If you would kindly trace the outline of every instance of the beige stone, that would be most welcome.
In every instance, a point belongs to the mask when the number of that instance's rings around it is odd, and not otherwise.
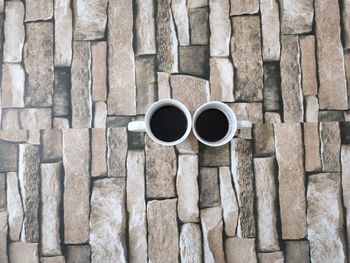
[[[250,239],[233,237],[232,238],[228,238],[225,242],[226,262],[229,263],[241,262],[242,263],[257,263],[257,257],[255,247],[255,239]]]
[[[342,178],[341,183],[342,181],[342,189],[343,203],[347,210],[349,211],[350,207],[349,208],[350,200],[350,192],[349,188],[350,184],[350,145],[342,145],[341,148],[341,163],[342,171],[341,169]]]
[[[309,172],[322,170],[321,169],[320,144],[320,140],[318,128],[318,123],[303,123],[304,138],[305,160],[305,171]]]
[[[160,99],[164,99],[171,98],[170,78],[170,74],[163,72],[157,72],[158,93],[158,98]]]
[[[43,20],[47,20],[52,19],[53,15],[53,0],[27,0],[25,1],[26,7],[26,12],[25,21],[27,22],[32,21]]]
[[[319,113],[319,109],[318,98],[315,96],[307,96],[309,97],[304,97],[305,101],[305,121],[308,122],[318,122],[319,116],[318,118]]]
[[[198,154],[198,141],[196,137],[195,137],[193,133],[190,133],[186,140],[185,140],[179,144],[178,144],[175,146],[177,150],[180,154]]]
[[[95,101],[94,106],[93,127],[96,128],[104,128],[106,127],[107,111],[107,106],[105,102],[96,102]]]
[[[345,74],[347,85],[348,101],[349,109],[350,107],[350,85],[348,85],[349,82],[350,84],[350,53],[344,53],[344,58]],[[345,116],[345,117],[350,115],[350,111],[346,111],[348,112],[344,112]],[[350,120],[346,120],[344,121],[348,121]]]
[[[26,130],[17,130],[15,131],[3,130],[1,131],[0,132],[0,140],[10,141],[15,142],[26,142],[28,137],[28,134]]]
[[[91,261],[91,255],[90,246],[88,245],[67,245],[66,248],[67,248],[66,252],[67,250],[66,262],[69,263],[86,263],[84,262],[90,263]]]
[[[117,128],[109,128],[107,134],[107,142],[108,150],[107,154],[108,160],[108,177],[126,177],[126,166],[125,168],[127,153],[127,131],[125,127],[119,127]]]
[[[342,0],[340,3],[342,7],[340,10],[341,12],[342,32],[343,42],[344,49],[349,49],[350,47],[350,25],[349,27],[350,21],[350,2],[347,0]]]
[[[179,45],[184,46],[188,46],[190,43],[189,26],[188,13],[186,5],[186,0],[175,0],[171,2],[171,6],[173,14],[177,32],[178,36]]]
[[[107,151],[106,134],[106,130],[101,128],[93,128],[95,129],[91,129],[91,155],[92,153],[91,160],[91,176],[93,177],[97,177],[106,176],[107,174]]]
[[[57,256],[53,257],[40,257],[40,263],[65,263],[65,259],[64,256]]]
[[[202,253],[201,232],[200,227],[198,224],[192,223],[186,223],[181,226],[180,239],[179,241],[180,255],[181,262],[198,262],[198,263],[202,261]]]
[[[0,211],[0,258],[1,262],[6,263],[8,263],[8,246],[7,242],[8,230],[7,213],[5,209],[7,208],[5,207],[4,211]],[[3,176],[6,174],[2,174]],[[6,178],[4,177],[3,177],[4,179]]]
[[[38,145],[42,144],[40,142],[40,130],[28,130],[28,138],[27,143],[34,145]]]
[[[2,109],[2,111],[1,130],[12,131],[21,129],[21,128],[19,120],[19,110],[17,109]]]
[[[21,108],[25,106],[24,104],[25,74],[23,67],[19,64],[2,64],[2,77],[1,88],[2,86],[1,104],[2,108]]]
[[[275,148],[273,132],[273,127],[274,126],[269,123],[261,123],[257,124],[254,124],[253,128],[254,148],[254,156],[263,156],[270,155],[275,153]]]
[[[232,16],[236,15],[249,14],[253,14],[258,12],[259,10],[259,0],[230,0],[231,5],[230,14]]]
[[[265,112],[264,115],[265,123],[281,123],[281,117],[279,113],[273,112]]]
[[[304,96],[317,96],[317,87],[316,64],[316,58],[315,39],[314,35],[309,35],[307,36],[303,36],[299,38],[301,67],[302,73],[302,87]]]
[[[277,252],[265,253],[258,253],[258,255],[259,263],[284,263],[284,257],[283,252],[279,251],[275,251]]]
[[[341,140],[339,126],[339,122],[322,122],[319,127],[320,131],[321,151],[320,149],[322,166],[322,171],[327,172],[340,172],[340,162]]]
[[[26,263],[37,263],[39,262],[38,249],[38,243],[30,243],[18,242],[14,242],[9,244],[9,259],[11,263],[23,263],[24,258]]]
[[[208,0],[188,0],[187,3],[188,10],[189,9],[197,8],[201,7],[208,6]]]
[[[92,69],[91,68],[92,80],[92,98],[94,102],[102,101],[106,101],[107,95],[107,86],[106,88],[107,82],[107,45],[105,41],[96,42],[91,44],[91,49],[92,61],[91,65]]]
[[[14,144],[10,142],[0,140],[0,171],[3,172],[11,172],[18,171],[18,145]]]
[[[47,129],[51,128],[51,109],[49,108],[26,108],[21,110],[20,109],[19,116],[21,127],[23,129]]]
[[[58,129],[68,129],[69,127],[69,122],[67,118],[61,118],[55,117],[53,120],[53,128]]]
[[[190,39],[191,45],[208,45],[209,43],[209,8],[207,7],[204,7],[200,8],[190,9],[188,13],[189,19],[190,30],[191,34],[190,35]],[[180,58],[180,63],[181,61],[181,56]]]
[[[234,100],[234,71],[232,63],[228,58],[210,58],[210,91],[211,89],[210,99],[214,101],[218,101],[233,102]]]

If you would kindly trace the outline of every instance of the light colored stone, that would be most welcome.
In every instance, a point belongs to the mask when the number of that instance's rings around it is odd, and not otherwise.
[[[208,0],[188,0],[187,3],[187,8],[190,9],[197,8],[201,7],[208,6]]]
[[[199,192],[197,179],[198,177],[198,155],[179,155],[178,166],[176,181],[176,185],[178,200],[177,206],[178,214],[179,219],[184,223],[197,222],[199,221],[199,208],[198,210]]]
[[[335,122],[324,122],[319,125],[320,130],[321,152],[320,150],[321,155],[322,169],[323,172],[340,172],[340,162],[341,140],[339,127],[339,123]]]
[[[323,174],[316,174],[308,176],[307,199],[308,204],[307,209],[308,233],[308,239],[310,243],[310,253],[312,262],[345,262],[346,259],[344,237],[342,204],[340,198],[341,194],[340,177],[340,173],[325,173]]]
[[[301,79],[300,56],[300,51],[298,39],[298,36],[288,35],[282,35],[281,40],[282,49],[281,52],[281,61],[280,65],[281,69],[281,87],[283,103],[283,114],[284,122],[303,122],[304,113],[303,104],[303,96],[301,86]]]
[[[25,1],[26,7],[26,12],[25,21],[27,22],[32,21],[43,20],[47,20],[52,19],[53,13],[53,0],[27,0]]]
[[[175,146],[177,150],[180,154],[198,154],[198,141],[196,137],[195,137],[193,133],[190,133],[186,140],[185,140],[179,144],[178,144]]]
[[[285,247],[284,251],[285,255],[285,262],[290,263],[308,263],[310,262],[310,258],[309,245],[308,241],[304,241],[300,240],[302,241],[284,241]]]
[[[342,171],[341,169],[342,179],[342,189],[343,203],[347,210],[349,210],[350,208],[349,206],[350,202],[350,192],[349,188],[350,184],[350,145],[342,145],[341,148],[341,163]]]
[[[11,242],[9,246],[9,259],[11,263],[23,263],[24,258],[26,263],[37,263],[39,262],[38,249],[38,243],[33,243],[15,242]]]
[[[258,12],[259,10],[259,0],[230,0],[231,5],[230,14],[232,16],[236,15],[249,14],[253,14]]]
[[[106,101],[107,95],[107,44],[104,40],[100,42],[96,42],[91,44],[92,63],[91,64],[92,70],[91,68],[92,74],[92,98],[94,102],[101,101]]]
[[[70,4],[71,4],[71,0],[54,0],[54,17],[55,43],[54,62],[55,66],[66,67],[70,67],[72,58],[72,37],[73,31],[72,12]]]
[[[90,128],[92,119],[92,110],[91,87],[91,51],[90,42],[73,42],[73,55],[71,73],[71,88],[72,124],[72,128]]]
[[[22,130],[23,129],[50,129],[51,127],[51,109],[49,108],[27,108],[20,110],[19,115],[19,117]]]
[[[188,13],[189,18],[190,30],[191,34],[190,35],[190,39],[191,45],[208,45],[209,43],[209,8],[207,7],[201,7],[203,8],[190,9]]]
[[[146,215],[145,192],[145,173],[144,169],[145,165],[145,155],[143,150],[137,150],[135,151],[129,151],[127,159],[127,184],[126,188],[127,196],[127,203],[126,205],[129,217],[128,218],[128,233],[129,249],[128,253],[130,262],[147,262],[147,234]]]
[[[202,253],[201,232],[200,227],[198,224],[190,223],[186,223],[181,226],[180,239],[179,243],[180,251],[180,256],[181,262],[188,263],[192,262],[194,263],[198,263],[202,262]]]
[[[257,222],[257,250],[261,252],[270,252],[279,250],[277,227],[277,217],[275,208],[277,205],[277,189],[276,185],[277,173],[277,167],[275,157],[269,157],[265,158],[254,158],[255,191],[256,193]]]
[[[261,123],[257,124],[254,124],[253,128],[254,148],[254,155],[255,157],[260,156],[265,156],[270,155],[275,153],[275,145],[273,133],[273,127],[274,126],[269,123]]]
[[[13,172],[18,170],[18,147],[17,145],[10,142],[0,140],[0,172]]]
[[[179,46],[179,71],[181,73],[198,77],[205,79],[209,79],[209,73],[210,69],[209,64],[209,46],[205,45],[194,45],[190,46]]]
[[[56,163],[51,163],[41,164],[41,211],[40,238],[41,244],[40,242],[41,255],[46,256],[56,256],[61,255],[60,236],[60,223],[61,201],[62,194],[61,185],[61,180],[63,176],[62,164],[59,162]]]
[[[186,6],[186,0],[173,0],[171,4],[172,11],[174,18],[175,23],[178,37],[179,45],[183,46],[187,46],[191,43],[189,41],[190,36],[189,35],[189,27],[188,12]]]
[[[109,128],[107,133],[108,149],[107,155],[108,161],[108,177],[126,177],[126,169],[125,167],[127,155],[127,129],[124,127],[119,127],[117,128]]]
[[[19,110],[17,109],[2,109],[2,117],[1,124],[2,126],[1,130],[3,130],[12,131],[21,129],[19,121]]]
[[[348,53],[344,53],[344,58],[345,74],[347,86],[348,102],[348,108],[350,108],[350,84],[349,86],[350,80],[350,53],[346,52]],[[349,118],[350,114],[350,111],[346,111],[348,112],[344,112],[346,118],[347,115]],[[350,50],[350,47],[349,48]]]
[[[233,60],[233,64],[235,68],[235,82],[234,97],[238,100],[251,102],[256,101],[261,101],[263,98],[262,89],[263,91],[263,70],[261,50],[261,43],[260,20],[259,16],[239,16],[231,18],[233,32],[231,40],[231,55]],[[259,0],[254,0],[258,6],[259,4]],[[233,3],[231,2],[231,8]]]
[[[281,117],[279,113],[271,112],[265,112],[264,115],[265,123],[281,123]]]
[[[4,0],[0,0],[0,12],[4,12]]]
[[[19,241],[23,220],[23,211],[20,193],[19,194],[18,178],[16,172],[10,172],[6,174],[7,182],[7,199],[8,215],[9,237],[10,241]]]
[[[127,256],[125,234],[126,236],[126,227],[125,194],[125,178],[108,178],[94,181],[92,190],[91,199],[90,230],[90,238],[89,242],[91,247],[91,262],[106,262],[110,261],[119,262],[126,262]]]
[[[91,176],[94,177],[98,177],[107,175],[107,151],[106,134],[106,130],[101,128],[102,129],[93,128],[95,129],[91,129],[91,152],[92,156],[91,163]]]
[[[67,254],[66,259],[67,259],[66,263],[90,263],[91,261],[91,255],[90,246],[88,245],[67,245],[66,248]]]
[[[8,131],[10,130],[3,130],[1,131],[0,132],[0,140],[10,141],[15,142],[26,142],[27,140],[28,134],[26,130]]]
[[[40,263],[65,263],[65,259],[64,256],[57,256],[53,257],[40,257]]]
[[[284,257],[283,252],[279,251],[275,251],[277,252],[265,253],[258,253],[258,255],[259,263],[284,263]]]
[[[307,36],[303,36],[299,38],[301,66],[302,74],[302,87],[304,96],[317,96],[317,87],[316,64],[316,59],[315,39],[314,35],[309,35]]]
[[[96,128],[104,128],[106,127],[107,111],[107,106],[105,102],[95,102],[94,105],[94,110],[93,127]]]
[[[316,0],[314,4],[315,8],[315,16],[316,24],[315,28],[317,49],[317,56],[319,84],[319,91],[318,95],[320,103],[320,109],[333,109],[342,110],[348,108],[347,93],[344,64],[343,50],[340,38],[340,18],[338,2],[334,2],[331,0]]]
[[[53,116],[60,117],[65,117],[70,115],[71,111],[71,69],[69,68],[55,68],[54,77],[55,78],[54,83],[53,106],[52,110],[53,112]]]
[[[176,199],[167,199],[169,200],[158,201],[156,200],[147,202],[147,214],[148,236],[148,253],[149,261],[157,263],[166,262],[179,262],[179,257],[178,230],[176,210]]]
[[[228,58],[210,58],[210,87],[211,93],[210,98],[215,101],[234,102],[234,71],[233,66],[231,62]]]
[[[213,147],[207,146],[201,143],[199,143],[199,165],[202,166],[210,166],[208,167],[215,166],[230,165],[229,145],[227,144],[217,147]]]
[[[69,127],[69,122],[67,118],[57,118],[57,117],[53,119],[53,128],[58,129],[68,129]]]
[[[242,263],[257,263],[257,257],[255,247],[255,239],[251,239],[232,237],[234,238],[228,238],[225,242],[226,262],[229,263],[241,262]]]
[[[220,194],[218,176],[218,169],[215,167],[210,168],[208,167],[200,167],[199,174],[200,194],[200,198],[199,202],[200,208],[204,208],[217,206],[220,205]]]
[[[27,143],[34,145],[38,145],[42,144],[40,142],[40,130],[36,129],[34,130],[28,130],[28,138]]]
[[[6,206],[5,209],[0,209],[4,211],[0,211],[0,258],[1,262],[6,263],[8,263],[8,246],[7,242],[8,232],[8,222],[7,217]],[[6,178],[4,177],[3,177],[4,179]]]
[[[170,78],[170,74],[163,72],[157,72],[158,93],[158,98],[160,99],[164,99],[171,98]]]
[[[18,1],[10,1],[5,3],[5,10],[4,33],[3,60],[4,62],[19,63],[22,61],[22,51],[24,43],[25,37],[25,31],[23,22],[24,20],[24,6],[22,2]]]
[[[22,65],[18,64],[2,64],[2,81],[1,85],[2,89],[1,104],[2,108],[19,108],[24,107],[24,96],[25,74]]]
[[[322,170],[321,169],[320,144],[320,140],[318,128],[318,123],[303,123],[304,138],[305,160],[305,171],[309,172]]]
[[[318,122],[319,109],[318,98],[315,96],[307,96],[309,97],[304,97],[305,101],[305,121],[308,122]]]
[[[300,124],[274,124],[274,129],[276,153],[276,157],[278,164],[279,197],[279,198],[282,232],[282,239],[303,239],[306,235],[306,211],[305,188],[305,177],[303,163],[303,155],[302,134]]]
[[[132,39],[133,41],[133,22],[132,1],[109,0],[108,15],[108,33],[107,37],[108,41],[108,77],[109,89],[107,105],[108,103],[108,115],[134,115],[136,112],[136,98],[135,75],[135,65]]]
[[[57,161],[62,159],[62,131],[57,129],[47,129],[41,131],[41,142],[42,146],[41,153],[41,162],[50,162]]]
[[[267,111],[281,111],[282,107],[281,94],[281,84],[280,67],[280,63],[276,62],[265,62],[263,66],[264,72],[264,81],[263,98],[264,110]]]
[[[63,161],[65,177],[64,180],[64,195],[63,199],[64,221],[64,244],[79,244],[87,242],[89,238],[89,212],[90,214],[89,201],[90,195],[89,190],[90,184],[89,186],[90,174],[89,170],[90,160],[90,146],[89,129],[67,129],[63,131]]]

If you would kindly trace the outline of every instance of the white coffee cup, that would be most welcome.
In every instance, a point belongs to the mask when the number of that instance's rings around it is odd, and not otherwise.
[[[252,123],[249,121],[238,121],[234,112],[229,106],[221,102],[216,101],[212,101],[204,104],[199,107],[195,112],[193,116],[192,128],[195,136],[201,142],[206,145],[215,147],[224,145],[225,144],[232,140],[238,128],[239,129],[252,128]],[[200,136],[196,128],[196,122],[201,113],[210,109],[216,109],[224,113],[228,121],[228,130],[226,134],[223,138],[219,140],[214,142],[210,141],[207,141]],[[215,129],[215,127],[212,128]]]
[[[162,99],[150,105],[146,112],[144,121],[133,121],[128,124],[128,130],[134,132],[146,132],[151,139],[160,144],[166,146],[173,146],[178,144],[184,141],[188,136],[191,130],[192,122],[191,114],[185,105],[178,101],[173,99]],[[165,106],[173,106],[177,108],[183,112],[187,120],[187,127],[185,132],[182,137],[172,142],[163,141],[156,137],[153,133],[150,126],[151,119],[154,113],[160,108]]]

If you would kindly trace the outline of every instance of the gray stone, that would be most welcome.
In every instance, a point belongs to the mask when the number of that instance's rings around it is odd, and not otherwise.
[[[163,72],[157,72],[157,76],[158,92],[158,98],[161,99],[171,98],[170,78],[170,74]]]
[[[69,122],[70,121],[66,118],[60,118],[57,117],[53,118],[53,128],[58,129],[68,129],[70,127]]]
[[[270,155],[275,153],[275,148],[273,132],[273,125],[272,125],[268,123],[260,123],[258,124],[254,124],[253,128],[254,148],[254,156],[263,156]]]
[[[258,257],[259,263],[284,263],[284,257],[283,252],[279,251],[275,251],[277,252],[265,253],[258,253]]]
[[[108,177],[126,177],[126,166],[125,168],[127,153],[127,132],[126,128],[122,127],[116,128],[109,128],[107,132],[108,154],[107,152],[108,160]]]
[[[348,121],[346,122],[341,122],[339,123],[341,135],[341,140],[342,144],[350,144],[350,122]]]
[[[343,122],[345,121],[343,112],[341,111],[319,111],[318,114],[318,118],[319,122]]]
[[[23,203],[24,218],[23,225],[21,233],[21,240],[24,242],[31,242],[31,243],[39,241],[39,220],[38,216],[39,214],[40,192],[40,147],[28,144],[19,144],[19,163],[18,174],[20,186],[21,195]]]
[[[263,70],[261,50],[261,43],[260,20],[259,16],[240,16],[231,18],[233,32],[231,40],[231,54],[235,70],[235,99],[243,101],[253,102],[254,101],[261,101],[263,98],[262,89],[263,91]]]
[[[136,149],[144,149],[145,144],[144,140],[145,134],[141,132],[134,132],[128,131],[127,137],[128,143],[128,148],[129,150]],[[139,117],[133,118],[133,120],[141,120],[141,117],[143,120],[143,116],[141,116]]]
[[[126,236],[126,226],[125,195],[125,178],[108,178],[94,181],[92,190],[91,201],[90,228],[90,238],[89,242],[91,247],[91,262],[106,262],[110,261],[121,262],[126,262],[127,256],[125,234]]]
[[[71,73],[70,68],[56,68],[54,74],[55,79],[54,81],[53,106],[53,115],[59,117],[67,116],[70,114],[71,108],[70,102],[71,82]]]
[[[71,71],[71,90],[72,122],[72,128],[90,128],[92,120],[92,110],[91,87],[91,48],[89,42],[73,42],[73,55]]]
[[[41,144],[40,139],[40,130],[38,129],[34,129],[32,130],[28,130],[28,138],[27,143],[30,144],[35,145],[39,145]]]
[[[191,34],[190,35],[190,39],[191,45],[208,45],[209,43],[209,8],[207,7],[201,7],[203,8],[190,9],[188,13],[189,19],[190,30]]]
[[[28,137],[28,134],[26,130],[18,130],[14,131],[4,130],[2,131],[0,131],[0,140],[2,140],[14,142],[26,142]]]
[[[350,29],[349,25],[350,21],[350,2],[347,0],[343,0],[340,2],[341,6],[341,10],[340,8],[341,13],[342,31],[343,45],[345,50],[348,50],[350,47]]]
[[[198,141],[194,134],[192,133],[190,133],[186,140],[185,139],[182,143],[178,144],[175,146],[177,150],[180,154],[198,154]]]
[[[300,52],[300,56],[302,75],[302,87],[304,96],[317,96],[317,87],[316,64],[316,59],[315,38],[312,34],[307,36],[303,36],[299,38]]]
[[[177,165],[177,161],[175,152],[174,147],[170,147],[162,146],[155,142],[147,135],[145,138],[146,164],[146,194],[147,198],[170,198],[176,196],[175,189],[175,181]]]
[[[215,168],[201,167],[199,171],[199,183],[200,195],[199,204],[200,208],[212,207],[220,205],[220,194],[219,185],[218,172],[218,168]]]
[[[1,123],[2,127],[1,130],[3,130],[12,131],[21,129],[19,121],[19,110],[17,109],[2,109],[2,118]]]
[[[264,84],[263,95],[264,101],[263,99],[264,110],[267,111],[279,111],[282,109],[281,92],[281,84],[280,67],[279,63],[273,62],[267,62],[269,63],[264,63],[263,67],[264,71]]]
[[[343,223],[343,217],[342,206],[340,198],[341,194],[340,177],[340,173],[325,173],[321,174],[316,174],[308,176],[307,199],[308,204],[307,209],[308,233],[308,239],[310,243],[310,253],[312,262],[345,262],[346,260]]]
[[[52,19],[53,15],[53,0],[27,0],[25,1],[26,7],[26,11],[25,22],[32,21],[43,20],[47,20]]]
[[[106,127],[107,111],[107,106],[105,102],[96,102],[94,103],[93,116],[93,127],[96,128],[104,128]]]
[[[225,248],[227,263],[233,263],[237,262],[246,263],[257,263],[257,257],[255,247],[255,239],[251,239],[232,237],[234,238],[230,238],[226,239],[225,244]]]
[[[40,263],[65,263],[65,259],[64,256],[57,256],[53,257],[40,257]]]
[[[27,79],[25,97],[25,102],[27,106],[40,107],[52,106],[52,99],[54,79],[53,58],[53,22],[40,22],[36,23],[26,23],[26,41],[24,47],[24,64],[27,75]]]
[[[240,212],[238,221],[237,232],[238,237],[246,238],[251,237],[255,237],[256,233],[255,227],[254,208],[254,200],[255,196],[254,189],[254,177],[253,170],[252,149],[252,145],[251,141],[246,140],[239,138],[234,138],[231,142],[231,170],[234,184],[237,196]]]
[[[167,199],[169,200],[158,201],[156,200],[147,202],[147,214],[148,236],[148,253],[149,261],[154,262],[179,262],[179,257],[178,230],[176,210],[176,199]]]
[[[319,120],[319,109],[318,98],[315,96],[307,96],[309,97],[304,97],[305,101],[305,121],[308,122],[318,122]]]
[[[107,151],[106,134],[106,130],[101,128],[102,129],[97,129],[95,128],[91,130],[91,176],[94,177],[106,176],[107,174]]]
[[[90,246],[88,245],[77,245],[71,246],[73,245],[70,245],[66,246],[66,248],[67,252],[66,263],[90,263],[91,258],[90,254],[91,256]]]
[[[279,113],[275,112],[265,112],[264,115],[265,123],[281,123],[281,117]]]
[[[303,239],[306,235],[306,211],[305,188],[305,177],[303,163],[303,155],[302,134],[300,124],[274,124],[274,130],[276,153],[278,165],[279,198],[282,233],[282,239]]]
[[[38,243],[33,243],[15,242],[11,242],[9,246],[9,259],[11,263],[23,263],[24,258],[26,263],[37,263],[39,262],[38,249]]]
[[[90,196],[89,189],[90,185],[89,181],[90,174],[89,170],[90,162],[90,146],[89,129],[67,129],[63,131],[63,161],[65,177],[64,180],[64,195],[63,199],[64,223],[64,244],[79,244],[87,242],[89,238],[89,212],[90,214],[89,201]]]
[[[25,106],[24,104],[25,74],[23,67],[19,64],[2,64],[2,74],[1,89],[2,87],[1,104],[2,108],[21,108]]]
[[[234,87],[234,71],[232,63],[228,58],[210,58],[210,85],[211,95],[210,93],[211,100],[217,101],[232,102],[234,101],[234,95],[233,97]]]
[[[301,241],[285,241],[284,243],[285,247],[284,251],[285,255],[285,262],[288,263],[308,263],[310,262],[310,258],[309,245],[308,241],[304,241],[300,240]]]
[[[176,27],[179,44],[181,46],[187,46],[190,44],[189,27],[189,22],[188,13],[186,5],[186,0],[175,0],[171,2],[172,14],[173,12],[173,14]]]
[[[320,124],[320,133],[321,149],[321,153],[322,171],[327,172],[340,172],[340,162],[341,140],[339,126],[338,122],[325,122]]]
[[[187,3],[187,8],[190,9],[197,8],[201,7],[208,6],[208,0],[188,0]]]
[[[258,12],[259,10],[259,0],[230,0],[231,5],[230,14],[232,16],[236,15],[249,14],[253,14]]]
[[[107,95],[107,44],[104,40],[99,42],[91,43],[92,65],[91,63],[92,70],[91,68],[92,74],[92,98],[94,102],[101,101],[106,101]]]
[[[207,146],[201,143],[199,143],[199,165],[202,166],[221,166],[230,165],[230,161],[229,144],[226,144],[222,146],[217,147],[213,147]]]
[[[283,103],[283,110],[284,122],[303,122],[304,109],[303,108],[303,96],[301,86],[301,81],[300,54],[299,44],[298,40],[298,36],[288,35],[283,35],[281,38],[282,49],[281,54],[281,61],[280,65],[281,69],[281,87]]]
[[[179,47],[179,72],[207,79],[209,78],[209,50],[208,46],[187,46],[185,47]]]
[[[180,238],[179,242],[180,252],[180,256],[181,262],[188,263],[192,262],[194,263],[198,263],[202,261],[202,253],[201,232],[200,227],[198,224],[190,223],[186,223],[181,226]]]
[[[318,123],[304,123],[303,125],[304,139],[305,159],[304,164],[305,162],[305,171],[309,172],[322,170],[321,169],[320,144],[320,140],[318,128]]]
[[[127,116],[107,116],[106,127],[110,128],[113,127],[126,127],[131,120],[131,117]]]
[[[347,84],[350,83],[350,53],[344,53],[344,58],[345,74],[347,86],[348,100],[348,104],[350,109],[350,85]],[[348,110],[347,115],[344,111],[345,118],[348,117],[347,121],[350,121],[350,113]]]
[[[6,263],[8,263],[8,246],[7,242],[8,230],[7,213],[5,209],[4,211],[0,211],[0,258],[1,262]]]
[[[7,209],[6,191],[6,174],[4,173],[0,173],[0,211],[6,211]],[[6,216],[7,218],[7,215]]]
[[[47,129],[41,131],[41,143],[42,147],[41,154],[41,162],[51,162],[59,160],[63,159],[62,158],[62,130],[56,129]]]
[[[109,89],[107,105],[108,103],[108,115],[134,115],[136,112],[136,98],[135,75],[135,65],[132,39],[133,41],[133,20],[132,1],[109,0],[108,11],[108,33],[107,37],[108,41],[108,77]]]
[[[37,129],[49,129],[52,127],[51,120],[51,109],[49,108],[27,108],[20,110],[19,115],[19,116],[21,127],[21,129],[32,129],[30,130]]]
[[[180,220],[184,223],[199,222],[199,211],[198,206],[199,196],[198,181],[197,183],[198,175],[198,155],[179,155],[178,166],[176,181],[176,185],[178,200],[177,206],[178,216]]]
[[[341,169],[342,178],[341,183],[342,181],[342,188],[343,204],[346,209],[349,210],[350,200],[350,193],[349,189],[350,183],[350,145],[342,145],[341,148],[341,163],[342,171]]]

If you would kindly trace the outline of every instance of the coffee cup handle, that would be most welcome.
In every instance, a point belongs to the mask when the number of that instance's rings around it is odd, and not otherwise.
[[[135,132],[145,132],[146,128],[145,127],[145,122],[143,121],[132,121],[134,122],[129,122],[128,125],[128,131]]]
[[[239,129],[243,129],[252,128],[252,122],[250,121],[238,121],[237,124],[237,128]]]

